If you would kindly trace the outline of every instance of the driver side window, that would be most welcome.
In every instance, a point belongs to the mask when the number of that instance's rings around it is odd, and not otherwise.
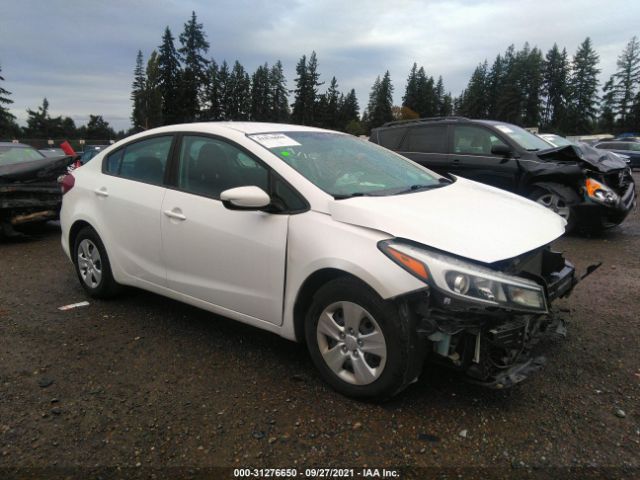
[[[267,169],[236,147],[226,142],[216,139],[202,136],[190,135],[185,135],[182,139],[178,180],[178,188],[183,191],[218,199],[222,191],[232,188],[243,186],[256,186],[268,192],[269,188],[269,173]]]
[[[492,155],[491,150],[494,145],[502,145],[506,146],[497,136],[487,129],[471,126],[454,126],[453,153],[467,154],[472,155],[482,155],[487,156]]]

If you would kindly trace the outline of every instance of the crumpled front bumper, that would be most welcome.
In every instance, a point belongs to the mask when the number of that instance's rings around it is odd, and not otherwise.
[[[516,312],[493,307],[480,307],[476,304],[452,301],[442,292],[429,288],[408,298],[409,306],[418,316],[418,333],[430,346],[430,360],[447,366],[464,374],[467,380],[490,388],[506,388],[521,382],[545,365],[544,356],[533,356],[532,350],[535,344],[543,344],[548,337],[563,337],[566,332],[564,321],[557,312],[537,313]],[[554,271],[545,275],[544,284],[547,306],[559,298],[568,296],[580,280],[573,265],[558,254],[552,253],[548,257]],[[587,274],[592,273],[598,266],[591,266]]]

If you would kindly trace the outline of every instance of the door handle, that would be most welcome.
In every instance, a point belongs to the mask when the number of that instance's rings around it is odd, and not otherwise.
[[[164,212],[163,212],[167,217],[175,219],[182,221],[186,220],[187,217],[181,213],[182,212],[178,209],[175,209],[171,210],[164,210]]]
[[[99,196],[106,197],[110,196],[109,195],[107,190],[105,187],[101,187],[101,188],[94,190],[94,193]]]
[[[453,158],[452,163],[457,164],[458,164],[460,163],[460,159],[454,159]]]

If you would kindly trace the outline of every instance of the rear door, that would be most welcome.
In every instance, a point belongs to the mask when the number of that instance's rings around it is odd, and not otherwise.
[[[178,161],[174,188],[168,190],[164,198],[161,215],[164,263],[167,269],[168,284],[171,289],[225,309],[276,324],[281,324],[285,274],[285,261],[289,215],[254,211],[228,210],[220,200],[220,193],[230,188],[255,185],[270,193],[273,178],[269,168],[238,146],[218,137],[193,134],[185,134],[177,151]]]
[[[103,234],[110,239],[106,244],[113,249],[118,263],[125,273],[139,280],[163,286],[167,283],[161,255],[160,209],[166,189],[164,185],[165,172],[174,139],[174,135],[159,135],[129,144],[105,157],[103,172],[94,191],[101,212],[104,217],[102,224],[109,229]]]
[[[516,159],[492,154],[491,150],[494,145],[508,145],[496,133],[485,127],[474,125],[452,125],[452,135],[451,162],[456,166],[456,170],[460,176],[511,191],[515,190],[517,183],[518,167]]]
[[[399,153],[424,166],[442,174],[450,172],[455,173],[450,163],[447,153],[447,124],[440,124],[434,125],[416,125],[409,127],[399,149]]]

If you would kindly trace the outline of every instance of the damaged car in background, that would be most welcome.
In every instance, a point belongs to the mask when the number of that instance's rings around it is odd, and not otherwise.
[[[63,154],[50,157],[44,155],[36,149],[24,144],[0,142],[0,237],[18,235],[20,228],[58,218],[62,200],[61,189],[58,183],[58,178],[67,173],[69,166],[73,164],[75,158]]]
[[[63,179],[62,247],[73,263],[80,284],[91,297],[113,297],[126,285],[142,288],[304,343],[321,376],[338,391],[348,396],[385,398],[395,394],[417,379],[427,358],[449,365],[473,381],[494,388],[508,387],[523,380],[544,362],[532,353],[533,344],[561,328],[550,307],[556,299],[569,295],[578,281],[574,267],[549,245],[564,233],[566,221],[552,211],[522,197],[462,178],[446,178],[393,152],[347,134],[301,126],[262,123],[216,122],[161,127],[124,139]]]
[[[464,117],[437,117],[422,119],[390,122],[372,131],[370,140],[395,151],[443,175],[453,174],[513,192],[535,201],[561,215],[567,222],[567,232],[576,229],[591,232],[613,227],[621,223],[636,204],[636,192],[631,170],[625,161],[615,154],[584,145],[566,144],[556,146],[518,126],[498,121],[469,119]]]

